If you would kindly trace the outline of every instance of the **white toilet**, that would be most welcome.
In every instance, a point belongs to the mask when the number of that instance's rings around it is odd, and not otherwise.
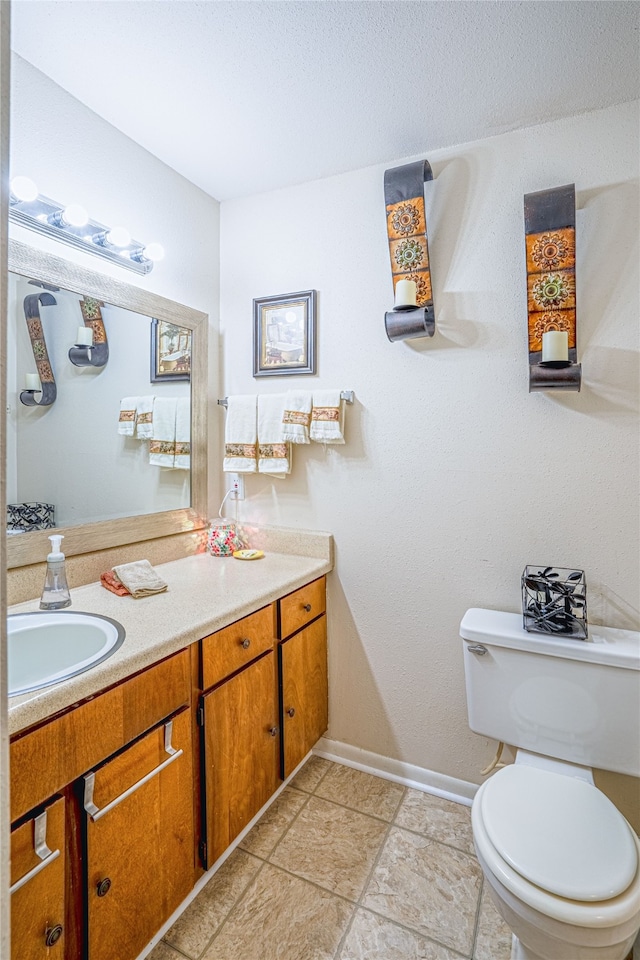
[[[525,632],[521,615],[471,608],[462,619],[460,633],[464,640],[464,657],[469,725],[473,731],[517,747],[516,762],[499,770],[479,788],[472,805],[472,826],[477,855],[496,906],[513,933],[512,960],[626,960],[640,927],[640,842],[624,817],[594,784],[591,767],[640,777],[640,633],[592,626],[588,641]]]

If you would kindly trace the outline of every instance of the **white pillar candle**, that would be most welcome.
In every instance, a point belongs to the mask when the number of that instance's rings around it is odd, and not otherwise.
[[[406,306],[417,306],[416,294],[417,292],[416,282],[409,279],[401,279],[397,281],[395,289],[395,307]]]
[[[76,345],[81,346],[79,345],[92,346],[93,344],[93,332],[92,328],[84,326],[78,326],[77,332]]]
[[[25,379],[25,390],[41,391],[41,385],[40,380],[38,374],[26,374]]]
[[[542,362],[557,361],[568,361],[568,331],[551,330],[544,333],[542,337]]]

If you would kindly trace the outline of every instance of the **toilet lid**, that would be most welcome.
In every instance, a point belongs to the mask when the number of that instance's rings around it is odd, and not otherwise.
[[[613,804],[593,785],[579,779],[520,764],[514,764],[504,768],[485,784],[481,801],[482,817],[489,839],[500,856],[524,878],[552,894],[579,901],[594,901],[611,899],[626,890],[635,876],[638,865],[638,856],[629,825]]]

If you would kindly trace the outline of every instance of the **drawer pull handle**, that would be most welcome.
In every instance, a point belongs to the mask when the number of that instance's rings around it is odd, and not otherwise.
[[[63,927],[60,923],[51,928],[47,928],[45,932],[45,946],[48,947],[54,946],[58,941],[62,935],[63,931]]]
[[[295,716],[295,708],[291,707],[286,711],[289,717],[292,718]]]
[[[182,749],[177,750],[171,746],[173,721],[169,721],[164,728],[165,752],[170,756],[164,761],[113,800],[100,809],[93,803],[93,795],[95,783],[95,775],[94,771],[84,777],[84,808],[94,823],[98,820],[162,771],[169,765],[179,758],[183,753]]]
[[[249,648],[251,642],[249,638],[244,638],[242,639],[241,639],[240,643],[243,649],[245,649],[245,650]]]
[[[279,732],[279,728],[277,726],[273,726],[273,727],[269,729],[269,733],[272,738],[275,738]]]
[[[10,887],[10,894],[13,894],[27,883],[49,864],[59,857],[60,853],[59,849],[52,852],[47,845],[46,840],[47,812],[45,811],[34,819],[34,851],[41,861]]]
[[[304,611],[309,612],[311,612],[312,608],[312,605],[307,603],[308,604],[304,604],[303,607]]]

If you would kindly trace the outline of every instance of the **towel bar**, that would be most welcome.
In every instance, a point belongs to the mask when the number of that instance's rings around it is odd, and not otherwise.
[[[351,390],[341,391],[340,398],[348,404],[353,404],[355,398],[354,391]],[[222,406],[227,407],[228,403],[228,398],[224,397],[217,400],[218,405]]]

